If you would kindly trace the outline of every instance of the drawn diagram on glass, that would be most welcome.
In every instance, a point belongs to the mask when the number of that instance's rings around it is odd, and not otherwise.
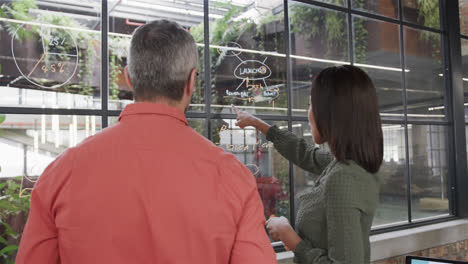
[[[68,31],[64,29],[55,28],[52,26],[34,26],[22,24],[16,30],[11,41],[11,46],[12,56],[17,67],[22,76],[31,83],[39,87],[48,89],[53,88],[57,88],[69,82],[75,74],[78,66],[78,49],[76,41]]]
[[[37,181],[37,179],[35,180],[29,177],[26,172],[23,172],[23,174],[21,178],[21,181],[19,195],[20,198],[26,197],[30,197],[32,192],[33,188],[26,186],[31,186],[35,184]],[[31,172],[35,171],[39,166],[38,161],[33,161],[31,169]],[[40,175],[39,171],[37,174],[38,175]]]
[[[245,164],[245,168],[246,166],[252,173],[255,178],[258,174],[259,174],[260,170],[258,166],[259,165],[253,164]]]
[[[270,103],[274,104],[274,100],[279,96],[279,88],[275,87],[268,87],[266,80],[272,75],[272,71],[266,63],[268,56],[263,61],[257,60],[243,60],[240,56],[242,53],[242,48],[238,43],[232,42],[228,42],[226,48],[218,49],[219,52],[229,57],[235,57],[240,60],[240,64],[238,64],[233,73],[234,77],[243,81],[232,91],[226,90],[225,98],[234,98],[250,102],[256,102],[268,100]]]
[[[25,187],[26,185],[26,180],[34,184],[35,182],[36,184],[37,180],[33,180],[28,177],[25,175],[22,176],[21,181],[19,195],[20,198],[26,197],[30,197],[32,192],[33,188]]]

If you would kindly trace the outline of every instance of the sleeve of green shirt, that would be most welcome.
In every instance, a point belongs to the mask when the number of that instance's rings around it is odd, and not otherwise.
[[[322,150],[314,144],[308,143],[305,139],[297,137],[297,136],[290,132],[285,130],[280,130],[277,126],[272,126],[267,132],[266,138],[273,143],[276,150],[284,157],[303,169],[320,175],[322,172],[333,159],[333,157],[330,152]]]
[[[326,190],[326,210],[328,241],[328,250],[313,247],[308,241],[302,240],[297,246],[295,252],[295,262],[303,264],[361,264],[365,263],[362,227],[360,221],[361,215],[361,211],[358,207],[358,203],[359,195],[353,186],[353,183],[351,179],[353,175],[349,175],[339,172],[338,173],[329,175]]]

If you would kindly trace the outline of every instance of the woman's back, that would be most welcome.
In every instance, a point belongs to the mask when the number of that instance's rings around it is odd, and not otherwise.
[[[303,241],[298,244],[295,253],[297,263],[329,263],[330,259],[347,263],[369,263],[370,255],[369,234],[378,199],[379,182],[377,174],[371,174],[352,161],[347,164],[334,160],[329,164],[310,191],[297,195],[298,209],[296,221],[296,230]]]
[[[352,160],[345,160],[348,164],[336,160],[330,152],[326,151],[286,130],[281,130],[274,125],[268,130],[267,139],[273,142],[276,150],[286,158],[302,168],[306,170],[320,175],[312,188],[303,193],[299,193],[296,198],[297,204],[296,230],[302,240],[295,249],[295,262],[300,263],[334,263],[330,260],[348,264],[358,264],[369,263],[370,259],[369,233],[379,198],[379,182],[378,173],[374,174],[367,171]]]

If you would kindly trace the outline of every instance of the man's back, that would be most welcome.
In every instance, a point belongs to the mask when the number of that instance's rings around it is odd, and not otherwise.
[[[188,127],[184,115],[180,110],[160,104],[141,103],[127,106],[118,124],[89,139],[77,147],[69,150],[48,168],[41,177],[33,193],[30,219],[26,228],[17,261],[24,264],[26,259],[44,259],[43,263],[222,263],[275,263],[275,257],[263,228],[264,221],[263,210],[253,176],[233,155],[226,153]],[[59,247],[59,256],[54,256],[53,248]]]

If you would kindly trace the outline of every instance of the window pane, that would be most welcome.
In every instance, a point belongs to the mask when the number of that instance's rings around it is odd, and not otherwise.
[[[211,132],[213,142],[220,147],[236,156],[252,173],[256,179],[258,190],[262,199],[265,212],[265,217],[269,218],[272,213],[278,216],[284,216],[289,218],[289,162],[278,153],[274,148],[272,143],[267,141],[263,134],[251,127],[241,129],[235,125],[236,120],[230,119],[211,120],[212,131]],[[270,123],[279,126],[280,129],[287,129],[287,123],[279,121]]]
[[[444,98],[445,96],[443,82],[443,75],[441,49],[441,38],[440,34],[404,27],[405,58],[406,66],[405,68],[407,101],[408,105],[408,119],[436,120],[445,119]]]
[[[92,135],[101,130],[101,118],[94,116],[43,115],[0,115],[0,121],[5,120],[0,125],[0,178],[10,178],[19,176],[23,176],[34,181],[40,176],[45,168],[59,155],[69,147],[75,146],[87,137]]]
[[[468,0],[459,0],[459,6],[460,22],[460,26],[461,34],[467,36],[468,36]]]
[[[210,1],[210,40],[211,62],[212,111],[219,113],[231,113],[231,104],[236,105],[240,108],[258,114],[287,114],[286,77],[286,65],[283,2],[279,0],[269,1],[225,1]],[[227,12],[220,14],[217,9],[227,10]]]
[[[407,190],[406,192],[407,181],[405,131],[403,125],[382,125],[384,140],[384,156],[382,165],[379,172],[379,175],[381,179],[380,200],[373,222],[374,227],[408,221]]]
[[[325,68],[331,66],[349,63],[347,19],[345,13],[294,2],[290,2],[291,43],[292,73],[292,102],[293,114],[298,115],[306,116],[308,111],[308,105],[310,97],[310,88],[313,75]]]
[[[384,160],[379,173],[381,181],[380,200],[374,219],[373,226],[377,227],[382,225],[393,224],[400,222],[404,222],[408,220],[408,214],[406,192],[406,184],[407,180],[406,173],[405,144],[404,127],[401,125],[383,125],[384,145]],[[312,186],[319,175],[306,171],[294,165],[294,179],[295,195],[309,191]],[[313,142],[311,130],[310,126],[308,122],[293,122],[293,132],[297,135],[306,139],[309,143]],[[327,148],[324,144],[321,148]]]
[[[409,125],[408,130],[409,134],[410,166],[411,177],[412,211],[412,219],[418,219],[445,214],[449,214],[448,187],[448,180],[447,150],[446,146],[447,138],[447,130],[445,126],[427,125]]]
[[[440,28],[439,7],[439,0],[402,0],[403,12],[403,19],[408,22],[428,27],[435,28]]]
[[[204,64],[203,41],[204,37],[203,14],[203,0],[194,0],[187,4],[182,4],[172,1],[119,1],[114,4],[109,16],[110,31],[108,40],[109,44],[109,108],[113,110],[119,110],[124,108],[126,104],[133,102],[133,89],[128,86],[125,80],[123,70],[127,62],[128,50],[132,33],[139,26],[154,20],[166,19],[177,22],[191,33],[197,43],[199,54],[199,61],[198,70],[200,74],[197,80],[191,106],[188,111],[204,111]],[[225,13],[227,10],[217,10],[216,13]]]
[[[398,0],[381,0],[377,1],[373,0],[352,0],[352,6],[355,10],[356,9],[389,17],[393,18],[397,18],[399,17],[398,8]]]
[[[20,2],[14,1],[0,1],[2,8],[0,15],[0,88],[0,106],[76,108],[100,108],[100,98],[101,62],[100,19],[101,1],[94,0],[81,2],[77,5],[69,5],[67,1],[46,1],[35,2],[35,1]]]
[[[395,24],[354,16],[353,18],[354,40],[355,65],[360,67],[368,73],[376,87],[380,108],[382,118],[403,119],[403,99],[402,86],[401,81],[402,71],[400,59],[400,48],[399,27]]]

